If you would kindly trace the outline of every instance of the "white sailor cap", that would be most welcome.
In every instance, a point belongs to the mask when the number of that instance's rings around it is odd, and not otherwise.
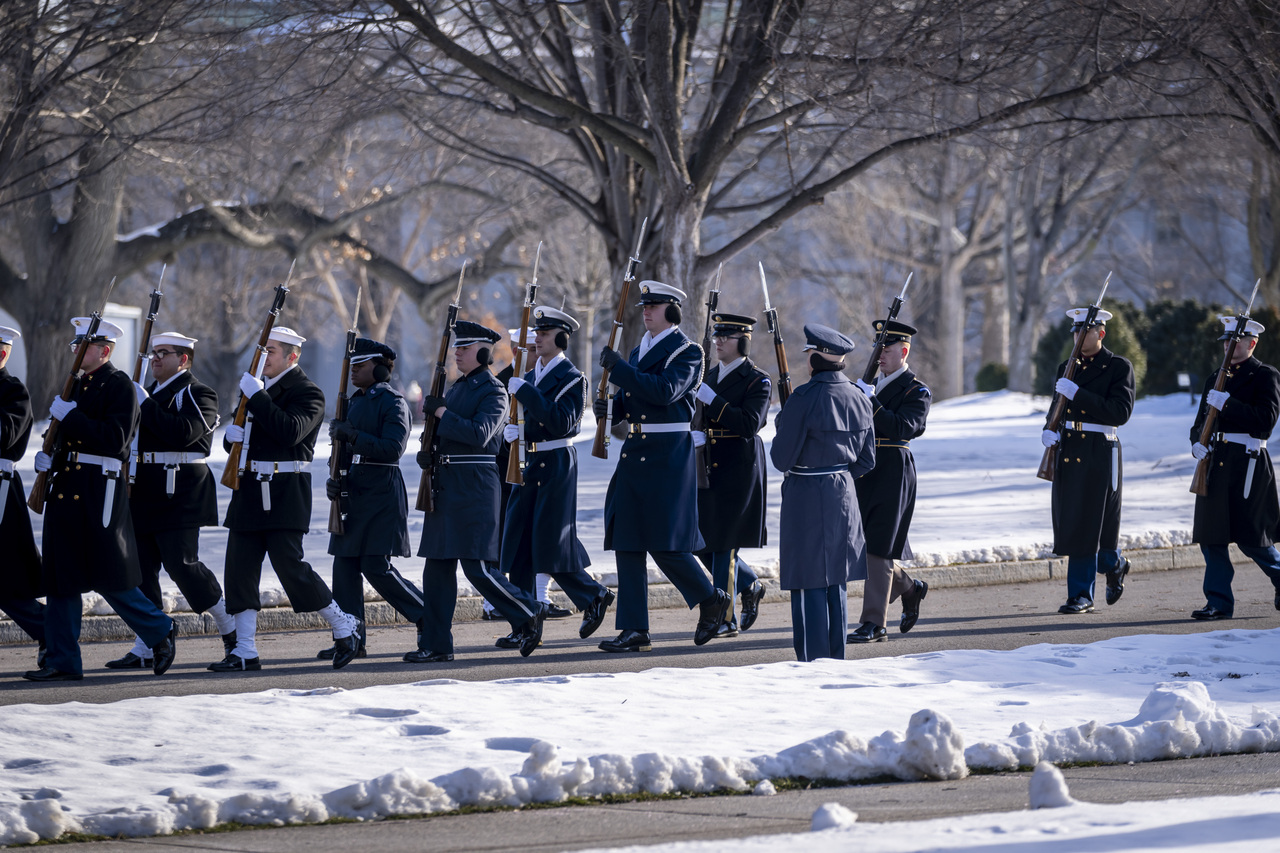
[[[98,328],[91,342],[108,341],[114,343],[125,331],[117,325],[104,319],[100,321]],[[70,320],[76,332],[77,341],[87,335],[91,322],[91,317],[75,317]]]
[[[535,329],[531,327],[527,330],[526,339],[523,346],[528,347],[532,347],[535,343]],[[516,346],[521,346],[519,341],[520,329],[509,329],[509,338],[511,343]]]
[[[0,326],[0,345],[12,345],[16,339],[21,337],[20,331],[10,327]]]
[[[1068,309],[1065,313],[1073,322],[1073,329],[1081,327],[1087,318],[1088,313],[1090,309],[1088,307]],[[1104,324],[1113,317],[1113,314],[1105,310],[1099,309],[1091,326],[1099,326]]]
[[[1218,340],[1226,340],[1233,337],[1238,324],[1239,317],[1235,315],[1219,315],[1218,320],[1224,324],[1224,333]],[[1242,333],[1243,337],[1255,338],[1265,330],[1264,325],[1249,318],[1246,322]]]
[[[679,304],[686,298],[686,293],[679,288],[654,280],[645,280],[640,282],[641,301],[637,304],[641,306],[650,304],[671,303]]]
[[[151,338],[150,346],[154,350],[155,347],[164,345],[188,349],[193,349],[198,340],[178,333],[170,331],[157,334]]]
[[[580,327],[580,323],[564,311],[544,306],[539,306],[534,309],[535,329],[557,329],[572,333],[577,331]]]
[[[292,346],[300,346],[308,340],[291,328],[286,327],[274,326],[269,334],[268,339]]]

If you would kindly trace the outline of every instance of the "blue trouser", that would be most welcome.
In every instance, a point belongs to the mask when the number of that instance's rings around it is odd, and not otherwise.
[[[426,651],[451,654],[454,650],[451,628],[457,598],[456,559],[427,559],[424,569],[423,586],[424,607],[419,648]],[[499,571],[495,563],[473,559],[462,559],[461,563],[465,577],[515,629],[529,622],[542,606],[535,596],[520,589]]]
[[[48,595],[45,615],[45,627],[47,651],[46,665],[61,672],[82,675],[83,665],[79,645],[81,629],[82,601],[81,594],[59,596]],[[147,647],[153,649],[166,639],[173,626],[172,619],[152,603],[138,587],[126,591],[98,592]]]
[[[397,571],[387,555],[365,555],[361,556],[334,556],[332,572],[332,587],[333,599],[343,611],[362,620],[360,643],[364,644],[366,632],[364,624],[365,616],[363,579],[367,578],[371,586],[399,613],[410,622],[416,624],[423,618],[424,602],[422,592]]]
[[[1083,597],[1092,602],[1095,598],[1095,582],[1097,575],[1117,570],[1122,562],[1120,549],[1102,550],[1093,555],[1068,556],[1068,599]]]
[[[40,644],[45,643],[45,605],[32,597],[31,599],[0,599],[0,611],[8,615],[17,626]]]
[[[648,584],[645,551],[616,551],[615,556],[618,575],[618,601],[615,616],[615,627],[620,630],[649,631],[649,621],[647,599]],[[690,609],[714,595],[715,591],[707,575],[690,552],[665,551],[661,552],[650,552],[661,571],[681,594]]]
[[[1208,605],[1230,615],[1234,609],[1234,598],[1231,587],[1235,569],[1229,559],[1229,545],[1209,545],[1201,544],[1200,548],[1206,562],[1203,589]],[[1280,593],[1280,553],[1275,546],[1246,546],[1237,544],[1240,550],[1257,564],[1271,581],[1276,589]]]
[[[746,591],[758,580],[758,576],[742,558],[738,549],[727,551],[703,551],[696,554],[699,560],[711,571],[713,584],[715,588],[730,592],[731,595],[740,594]],[[734,559],[735,589],[731,591],[728,588],[730,554]]]
[[[810,661],[822,658],[845,659],[847,613],[847,595],[846,584],[790,591],[793,629],[793,643],[798,661]]]

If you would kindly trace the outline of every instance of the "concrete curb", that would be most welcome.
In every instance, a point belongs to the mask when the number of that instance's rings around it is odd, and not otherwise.
[[[1065,556],[1041,560],[962,564],[909,570],[913,577],[928,582],[933,589],[995,585],[1065,579],[1068,564]],[[1197,545],[1125,552],[1131,563],[1131,574],[1204,567],[1205,563]],[[297,613],[286,607],[271,607],[260,611],[258,625],[260,632],[325,629],[328,624],[316,613]],[[133,640],[133,634],[118,616],[85,616],[82,621],[81,640],[87,642]],[[217,635],[217,629],[212,617],[202,614],[174,613],[181,635]],[[687,607],[680,593],[669,583],[649,583],[649,608],[654,609]],[[391,606],[381,601],[367,601],[365,622],[370,625],[408,624]],[[481,600],[477,595],[458,598],[454,621],[475,621],[481,618]],[[28,644],[31,639],[11,621],[0,618],[0,644]],[[765,601],[788,601],[790,595],[778,587],[776,580],[767,579]],[[1251,562],[1233,545],[1230,552],[1233,563],[1242,564]],[[848,584],[849,595],[861,598],[863,581]],[[564,593],[553,592],[552,597],[559,605],[573,609]]]

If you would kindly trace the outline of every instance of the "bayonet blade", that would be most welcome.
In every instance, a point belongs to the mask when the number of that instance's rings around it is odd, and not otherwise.
[[[358,288],[351,328],[352,331],[358,331],[358,323],[361,307],[363,287],[361,283]]]
[[[539,241],[535,256],[535,261],[533,267],[533,271],[531,285],[536,288],[537,284],[541,252],[543,245],[543,241]]]
[[[770,302],[765,271],[762,262],[758,262],[759,273],[764,297],[766,312],[772,310]]]
[[[900,301],[904,301],[906,293],[913,276],[914,272],[912,270],[908,275],[901,292],[899,298]]]
[[[1097,300],[1093,305],[1100,307],[1102,301],[1107,289],[1113,272],[1109,271],[1103,285],[1102,290]]]
[[[454,298],[451,304],[456,307],[460,304],[460,299],[466,270],[469,263],[469,259],[464,259],[459,275],[457,286]]]
[[[719,263],[717,271],[713,291],[719,294],[720,290],[720,284],[723,267],[723,263]]]
[[[1255,283],[1255,286],[1252,293],[1247,308],[1246,306],[1245,316],[1249,316],[1251,313],[1251,309],[1257,294],[1261,282],[1261,278],[1258,278]]]

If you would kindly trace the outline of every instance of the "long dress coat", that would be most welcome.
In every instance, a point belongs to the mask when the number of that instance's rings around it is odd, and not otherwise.
[[[4,543],[4,566],[0,573],[0,599],[29,599],[44,595],[41,582],[41,559],[35,543],[31,521],[20,474],[15,470],[11,477],[0,477],[0,488],[7,490],[3,514],[0,518],[0,542]],[[16,463],[26,452],[34,419],[29,395],[25,385],[5,368],[0,368],[0,458]]]
[[[399,461],[407,446],[411,429],[411,417],[408,404],[399,392],[383,382],[353,392],[348,405],[347,422],[358,431],[357,438],[346,443],[347,458],[341,468],[347,470],[346,487],[349,497],[349,508],[343,535],[331,534],[328,553],[337,556],[383,555],[409,556],[412,552],[407,526],[408,508],[406,487],[399,466]],[[349,464],[353,455],[361,456],[361,464]]]
[[[689,431],[677,432],[629,434],[622,445],[605,500],[605,549],[621,551],[688,552],[703,550],[704,543],[698,529],[697,490],[693,440]],[[613,407],[615,421],[627,420],[633,425],[690,423],[694,408],[694,392],[701,379],[703,363],[702,349],[677,328],[673,328],[641,358],[639,346],[632,351],[628,360],[616,363],[609,378],[617,387]]]
[[[1054,530],[1054,553],[1066,556],[1093,556],[1100,550],[1115,550],[1118,546],[1123,484],[1122,449],[1119,440],[1111,441],[1100,432],[1071,430],[1072,421],[1119,427],[1128,422],[1135,400],[1134,372],[1130,362],[1103,347],[1094,357],[1082,359],[1072,379],[1080,386],[1074,398],[1067,401],[1058,452],[1058,462],[1052,489],[1052,511]],[[1060,379],[1067,365],[1063,362],[1056,373]],[[1113,489],[1113,465],[1115,469],[1115,485]]]
[[[522,484],[513,486],[508,504],[501,549],[501,569],[509,574],[518,564],[531,560],[535,572],[571,572],[590,566],[590,559],[576,532],[577,498],[577,450],[572,446],[527,454]],[[523,408],[526,441],[532,443],[572,438],[578,435],[587,397],[587,379],[567,358],[562,358],[534,385],[535,371],[531,370],[524,375],[526,383],[514,395]]]
[[[876,467],[872,407],[865,394],[842,373],[824,370],[796,389],[778,415],[770,455],[774,466],[788,475],[782,485],[780,537],[780,588],[791,590],[824,588],[866,578],[866,546],[854,483],[857,478]],[[791,473],[798,465],[809,469],[839,466],[845,469],[835,474],[814,476]]]
[[[71,398],[78,404],[62,421],[50,472],[43,532],[43,575],[46,593],[67,597],[93,590],[111,592],[126,591],[141,584],[141,573],[127,494],[127,467],[133,435],[140,421],[134,386],[129,376],[108,363],[79,379]],[[119,459],[123,467],[111,490],[110,517],[104,526],[103,519],[109,480],[100,466],[68,459],[71,452]]]
[[[916,499],[917,478],[913,455],[908,445],[911,440],[923,434],[932,399],[930,389],[908,369],[877,391],[870,401],[873,409],[876,456],[874,469],[856,480],[855,484],[869,554],[895,560],[912,559],[908,536]]]
[[[715,552],[764,546],[767,542],[765,519],[766,466],[763,443],[757,433],[766,425],[771,393],[771,381],[766,373],[746,359],[721,380],[719,365],[713,366],[703,381],[717,396],[704,408],[705,426],[709,432],[706,447],[709,487],[698,491],[698,513],[700,528],[707,550]]]
[[[139,457],[136,476],[130,495],[130,504],[135,530],[138,534],[218,525],[216,481],[207,463],[183,463],[176,469],[174,495],[168,496],[166,486],[167,473],[165,464],[142,462],[141,454],[148,452],[185,452],[206,458],[211,450],[213,432],[218,423],[218,397],[213,389],[196,381],[189,371],[181,371],[163,388],[158,390],[154,381],[148,389],[150,396],[140,404],[141,418],[138,439]]]
[[[247,407],[253,425],[248,433],[247,453],[241,455],[246,468],[239,489],[233,492],[224,525],[231,530],[250,532],[269,530],[307,531],[310,526],[312,507],[311,473],[307,470],[299,473],[276,473],[269,483],[271,510],[264,512],[260,480],[247,468],[247,460],[311,463],[318,434],[324,420],[325,404],[323,391],[296,365],[281,376],[273,385],[251,396]]]
[[[1267,448],[1262,448],[1256,459],[1249,495],[1245,497],[1244,488],[1250,456],[1245,445],[1214,440],[1211,446],[1207,496],[1196,496],[1192,540],[1198,544],[1217,545],[1233,543],[1249,546],[1268,547],[1280,540],[1280,502],[1277,497],[1275,474]],[[1221,433],[1246,433],[1258,439],[1269,439],[1280,413],[1280,371],[1251,357],[1235,366],[1223,389],[1231,395],[1216,419],[1216,432]],[[1198,442],[1209,409],[1204,395],[1215,386],[1216,373],[1206,380],[1198,413],[1190,434],[1190,441]]]
[[[494,459],[488,463],[439,464],[435,478],[435,511],[425,515],[422,539],[417,554],[430,559],[468,559],[495,562],[499,559],[500,541],[498,532],[500,496],[500,477],[496,461],[508,399],[506,391],[487,367],[482,366],[456,381],[445,395],[446,412],[437,426],[434,452],[438,457],[486,455]]]

